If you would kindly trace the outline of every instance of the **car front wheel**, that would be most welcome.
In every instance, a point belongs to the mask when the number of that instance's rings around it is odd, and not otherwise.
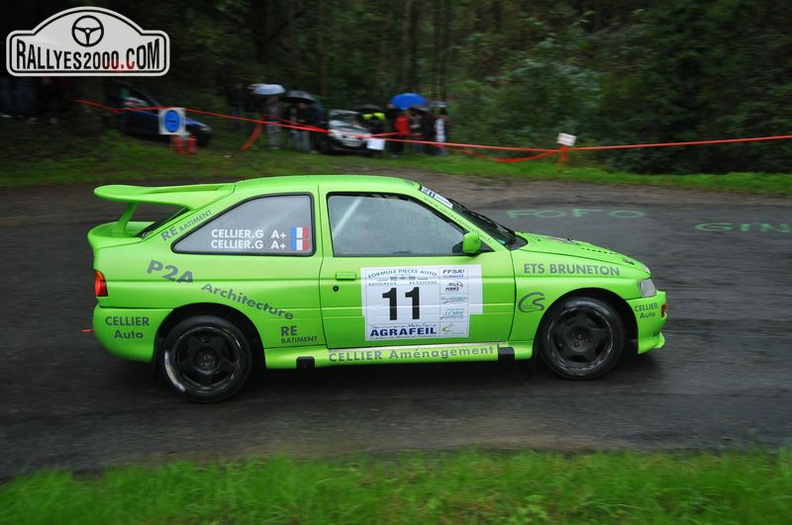
[[[602,376],[612,369],[621,357],[625,341],[624,323],[612,306],[595,298],[581,297],[574,297],[563,300],[551,308],[540,326],[539,335],[539,352],[546,365],[555,373],[567,379],[586,380]]]
[[[251,369],[251,349],[246,337],[235,325],[220,317],[205,315],[188,318],[175,325],[166,335],[160,355],[162,369],[167,383],[177,392],[194,402],[207,403],[219,402],[237,393],[246,381]]]

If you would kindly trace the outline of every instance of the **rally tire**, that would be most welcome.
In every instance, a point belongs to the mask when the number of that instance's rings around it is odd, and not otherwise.
[[[207,315],[201,315],[188,318],[177,323],[166,335],[160,354],[160,364],[164,379],[173,390],[191,401],[201,403],[213,403],[225,400],[237,393],[246,382],[251,370],[251,348],[247,338],[238,327],[224,318]]]
[[[610,371],[621,358],[625,343],[625,330],[623,321],[615,309],[609,304],[598,299],[587,297],[570,297],[552,306],[541,323],[538,336],[538,348],[541,358],[551,371],[564,378],[576,380],[587,380],[599,377]]]

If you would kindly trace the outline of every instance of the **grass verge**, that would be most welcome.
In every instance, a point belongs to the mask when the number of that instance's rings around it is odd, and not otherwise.
[[[193,155],[179,155],[169,150],[166,143],[132,138],[85,124],[53,126],[42,123],[31,125],[15,120],[0,120],[0,133],[4,144],[0,160],[5,169],[0,174],[0,187],[13,187],[58,184],[93,183],[99,184],[123,181],[189,179],[226,180],[293,174],[359,173],[398,172],[408,179],[411,171],[421,170],[480,177],[518,176],[533,180],[556,180],[605,184],[652,185],[666,187],[792,196],[792,174],[733,173],[720,175],[644,175],[610,172],[588,164],[587,154],[572,155],[569,163],[559,172],[554,159],[519,163],[499,163],[459,154],[444,157],[407,154],[395,160],[386,155],[381,159],[345,155],[327,156],[268,150],[264,136],[246,152],[238,151],[248,138],[245,130],[226,130],[227,123],[209,120],[218,134],[210,146]]]
[[[792,513],[792,456],[788,450],[775,453],[754,451],[721,453],[601,453],[569,456],[549,453],[488,454],[477,452],[460,452],[449,454],[405,454],[393,459],[298,460],[283,458],[212,464],[176,463],[158,467],[137,467],[117,469],[78,478],[67,472],[40,473],[14,480],[0,487],[0,522],[34,524],[164,524],[331,524],[523,524],[630,523],[653,524],[787,524]]]

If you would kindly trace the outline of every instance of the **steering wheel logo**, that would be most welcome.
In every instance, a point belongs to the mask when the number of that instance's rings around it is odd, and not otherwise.
[[[100,20],[95,17],[90,15],[86,15],[77,19],[72,26],[72,35],[75,41],[80,45],[84,47],[93,47],[101,41],[104,35],[104,27]]]

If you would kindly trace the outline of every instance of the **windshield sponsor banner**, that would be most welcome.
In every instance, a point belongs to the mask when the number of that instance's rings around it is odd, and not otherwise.
[[[27,30],[12,31],[6,38],[6,60],[9,73],[16,76],[162,76],[168,72],[170,64],[170,44],[168,35],[162,31],[145,31],[128,18],[111,10],[98,7],[77,7],[60,12],[48,18],[31,31]]]
[[[439,194],[428,188],[424,186],[421,186],[420,191],[436,200],[448,208],[453,209],[453,205],[451,201]]]

